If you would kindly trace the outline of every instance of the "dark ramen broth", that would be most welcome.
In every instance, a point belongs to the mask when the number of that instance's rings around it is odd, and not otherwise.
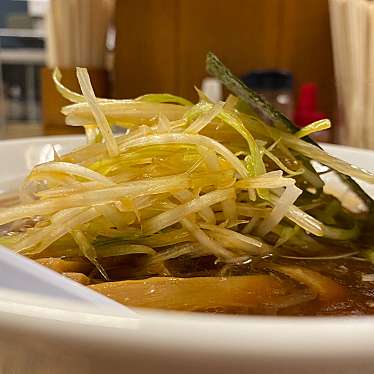
[[[288,260],[277,258],[254,260],[244,265],[229,265],[216,262],[214,257],[209,256],[194,258],[186,256],[181,256],[175,259],[166,261],[165,265],[147,266],[148,257],[144,255],[128,255],[99,259],[108,274],[111,282],[130,280],[139,280],[165,276],[180,278],[212,277],[225,278],[247,275],[266,274],[281,280],[292,293],[301,296],[301,302],[276,308],[272,305],[259,303],[256,307],[238,306],[232,307],[196,308],[192,311],[237,314],[252,314],[294,316],[335,316],[358,315],[374,315],[374,265],[367,261],[351,258],[332,260]],[[326,302],[317,295],[311,295],[309,287],[271,268],[274,264],[279,265],[294,266],[310,269],[332,280],[345,290],[345,297],[338,300]],[[72,270],[86,279],[86,285],[99,285],[104,284],[103,279],[93,265],[83,258],[48,259],[49,255],[45,252],[47,259],[36,259],[41,263],[67,276],[71,271],[54,265],[54,261],[75,263],[76,270]],[[220,293],[220,284],[216,285],[215,293]],[[79,281],[79,277],[70,277]],[[364,280],[365,276],[371,280]]]
[[[329,260],[325,261],[319,260],[298,261],[274,259],[266,261],[254,261],[247,265],[226,267],[226,270],[222,265],[218,266],[214,264],[214,259],[206,257],[197,259],[192,261],[184,261],[180,259],[169,261],[168,266],[172,271],[173,275],[181,277],[208,276],[232,276],[270,273],[266,266],[270,263],[276,263],[288,265],[306,267],[326,276],[345,288],[347,297],[337,302],[329,303],[323,303],[318,296],[312,300],[293,306],[284,308],[276,311],[272,311],[271,307],[258,310],[249,310],[245,307],[241,308],[219,308],[216,310],[209,310],[209,312],[244,314],[274,314],[292,316],[311,316],[318,315],[333,316],[374,314],[374,281],[363,281],[363,275],[374,274],[374,265],[366,261],[351,259]],[[293,283],[296,290],[302,291],[305,287],[301,284],[275,272],[270,272],[275,276]]]

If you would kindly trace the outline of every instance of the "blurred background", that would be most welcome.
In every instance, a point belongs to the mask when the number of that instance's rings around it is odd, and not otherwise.
[[[211,98],[222,99],[226,93],[216,81],[208,78],[205,69],[205,54],[210,50],[217,54],[226,64],[250,86],[261,93],[291,118],[301,127],[316,120],[328,117],[333,121],[333,128],[316,136],[318,140],[374,148],[374,132],[371,128],[372,120],[371,92],[372,88],[371,55],[371,36],[374,32],[373,3],[365,0],[116,0],[0,0],[0,138],[8,138],[77,132],[76,128],[65,126],[58,109],[66,103],[55,91],[51,76],[54,66],[61,67],[64,85],[77,90],[74,66],[88,66],[97,96],[121,98],[135,97],[150,92],[171,92],[196,101],[194,86],[201,87]]]

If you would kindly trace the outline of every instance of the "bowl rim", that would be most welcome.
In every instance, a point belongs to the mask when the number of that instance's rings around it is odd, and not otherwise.
[[[208,357],[214,355],[225,357],[245,359],[247,354],[277,358],[296,355],[300,358],[336,358],[346,355],[353,359],[372,357],[372,348],[374,344],[374,316],[324,317],[289,317],[212,315],[200,313],[194,313],[135,309],[139,317],[131,318],[103,313],[82,304],[64,301],[64,306],[51,300],[49,305],[37,306],[39,302],[29,303],[23,300],[7,302],[0,298],[0,329],[5,328],[24,333],[28,332],[81,342],[85,344],[92,342],[115,351],[119,349],[148,350],[178,352],[188,356],[201,355]]]

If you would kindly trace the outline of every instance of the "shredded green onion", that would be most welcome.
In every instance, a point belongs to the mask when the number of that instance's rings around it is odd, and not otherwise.
[[[290,259],[332,259],[354,256],[372,259],[372,252],[357,250],[354,244],[341,255],[322,254],[326,244],[316,237],[328,242],[353,243],[361,237],[366,217],[361,216],[358,224],[354,214],[343,208],[341,202],[324,193],[324,183],[311,165],[311,159],[341,173],[374,183],[374,175],[327,154],[315,145],[301,139],[330,127],[329,120],[317,121],[292,134],[277,123],[266,124],[261,116],[284,120],[267,105],[258,102],[259,115],[233,93],[223,102],[213,103],[198,89],[199,101],[195,104],[184,98],[167,93],[143,95],[135,99],[119,100],[96,98],[86,69],[78,68],[77,75],[83,95],[76,93],[63,86],[60,70],[55,69],[53,77],[57,90],[73,103],[63,108],[67,124],[86,128],[87,145],[64,155],[55,155],[54,161],[35,166],[21,187],[21,204],[0,210],[0,225],[11,225],[32,219],[37,223],[21,232],[0,236],[0,243],[28,256],[82,257],[90,261],[104,278],[108,279],[107,267],[112,258],[131,255],[144,256],[148,264],[158,264],[182,256],[215,256],[216,260],[236,264],[260,255],[283,254],[282,249],[297,244],[297,256],[283,255]],[[112,124],[127,127],[126,133],[116,136],[111,128]],[[318,257],[309,251],[310,243],[318,245]],[[250,94],[247,98],[249,103],[255,99]]]

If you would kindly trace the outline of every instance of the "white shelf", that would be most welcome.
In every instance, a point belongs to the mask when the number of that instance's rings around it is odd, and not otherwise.
[[[17,64],[44,64],[46,59],[46,54],[44,49],[36,49],[26,48],[18,49],[0,49],[0,63]]]
[[[43,30],[33,29],[18,29],[0,28],[0,37],[9,37],[30,38],[44,38],[45,36]]]

